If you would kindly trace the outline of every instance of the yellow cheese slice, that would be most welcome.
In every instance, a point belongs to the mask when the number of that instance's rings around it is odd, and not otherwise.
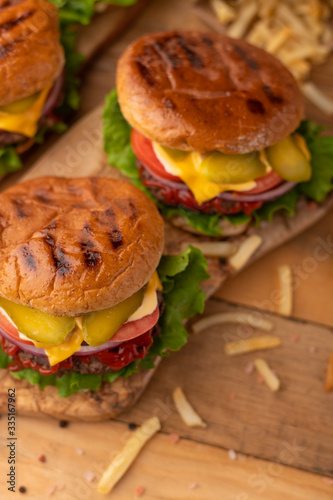
[[[75,328],[68,336],[66,340],[63,343],[56,346],[49,347],[45,349],[45,352],[48,357],[50,365],[53,366],[63,361],[71,356],[77,351],[79,350],[83,340],[83,332],[79,328]]]
[[[23,111],[17,113],[5,111],[4,109],[0,108],[0,129],[10,132],[22,134],[30,138],[34,137],[38,129],[38,122],[41,116],[42,111],[49,92],[53,84],[50,84],[42,91],[36,95],[36,98],[31,106]],[[4,108],[9,108],[9,106],[4,106]],[[18,106],[19,109],[19,102],[17,102]]]
[[[162,288],[156,270],[148,283],[141,306],[130,316],[127,322],[136,321],[148,315],[152,314],[155,310],[158,304],[158,300],[156,290],[161,290]]]
[[[222,184],[213,182],[209,180],[201,173],[200,168],[202,157],[200,153],[192,152],[185,156],[181,156],[177,159],[171,158],[161,146],[156,143],[153,143],[153,149],[158,159],[162,164],[167,172],[180,178],[189,187],[199,205],[214,198],[224,191],[236,191],[240,192],[250,190],[256,187],[256,181],[251,181],[240,184]]]

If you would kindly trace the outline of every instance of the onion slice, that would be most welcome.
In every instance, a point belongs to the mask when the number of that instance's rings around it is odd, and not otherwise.
[[[48,94],[47,98],[42,111],[42,116],[45,116],[57,106],[59,96],[63,87],[64,81],[64,72],[62,72],[54,83]]]

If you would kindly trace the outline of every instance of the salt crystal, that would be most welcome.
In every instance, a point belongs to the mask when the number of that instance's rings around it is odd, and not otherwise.
[[[95,480],[96,476],[96,474],[95,473],[91,471],[87,471],[86,473],[85,471],[84,478],[89,482],[93,482]]]
[[[172,444],[177,444],[180,440],[180,436],[178,434],[172,433],[168,435],[168,437]]]
[[[83,455],[84,454],[84,450],[83,450],[80,448],[76,448],[76,450],[75,450],[78,455]]]
[[[47,488],[46,493],[47,491],[47,495],[52,496],[55,492],[57,488],[57,486],[55,485],[51,485]]]
[[[246,366],[245,369],[245,373],[247,374],[251,374],[254,370],[254,364],[251,360]]]
[[[317,351],[317,347],[315,346],[310,346],[309,351],[311,354],[316,353]]]
[[[145,487],[143,486],[137,486],[135,490],[135,494],[137,497],[141,497],[144,493],[145,491]]]
[[[190,483],[189,485],[189,489],[193,489],[197,488],[198,484],[196,483]]]
[[[325,477],[322,478],[322,479],[324,483],[325,483],[330,486],[333,486],[333,478]]]
[[[232,460],[236,460],[237,456],[236,452],[232,449],[231,448],[228,452],[229,459]]]

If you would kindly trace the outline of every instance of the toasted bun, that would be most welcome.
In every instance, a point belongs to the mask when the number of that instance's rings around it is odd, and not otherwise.
[[[64,56],[63,49],[59,41],[58,14],[56,8],[46,0],[22,0],[18,2],[9,2],[5,0],[0,0],[0,106],[28,96],[42,90],[48,85],[54,82],[61,72],[64,64]]]
[[[129,46],[119,61],[117,72],[117,86],[120,106],[123,114],[130,125],[152,140],[169,147],[203,152],[218,150],[228,153],[243,153],[262,149],[281,140],[295,130],[303,115],[303,102],[301,93],[293,76],[280,62],[268,53],[241,40],[235,40],[219,34],[194,32],[182,32],[174,31],[144,36]]]
[[[124,300],[140,289],[148,281],[158,265],[162,253],[164,241],[164,225],[156,207],[141,191],[127,182],[103,178],[86,178],[70,179],[47,177],[32,180],[14,186],[0,194],[0,296],[21,304],[30,306],[57,316],[75,316],[92,311],[111,307]]]

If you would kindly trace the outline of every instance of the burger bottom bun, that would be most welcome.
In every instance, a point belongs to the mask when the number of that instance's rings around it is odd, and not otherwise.
[[[153,375],[161,359],[156,357],[155,368],[150,370],[142,370],[127,378],[119,378],[112,383],[104,382],[98,391],[86,390],[66,398],[59,397],[57,388],[49,385],[42,391],[38,385],[31,386],[28,381],[15,379],[7,370],[0,370],[0,413],[5,413],[8,403],[8,388],[16,388],[16,410],[19,415],[41,417],[47,415],[61,420],[84,421],[100,421],[113,418],[131,407],[139,398],[145,389]]]
[[[219,222],[219,224],[221,231],[221,235],[215,238],[221,239],[227,237],[238,236],[242,234],[248,229],[249,223],[240,224],[238,225],[234,225],[229,222],[222,217]],[[181,216],[175,216],[170,219],[171,224],[178,228],[182,230],[193,234],[198,235],[204,236],[204,234],[189,225],[185,218]]]

